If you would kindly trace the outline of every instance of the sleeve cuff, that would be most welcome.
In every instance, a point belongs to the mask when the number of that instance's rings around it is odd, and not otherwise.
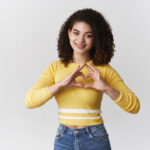
[[[120,93],[120,94],[117,99],[113,100],[116,104],[117,103],[122,99],[123,95],[123,93],[119,91]]]

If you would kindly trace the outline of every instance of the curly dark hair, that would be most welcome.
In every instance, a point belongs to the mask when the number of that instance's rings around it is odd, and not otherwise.
[[[68,29],[72,29],[74,23],[79,22],[84,22],[90,25],[93,31],[94,39],[94,46],[91,48],[90,53],[90,57],[93,61],[93,64],[97,66],[100,65],[104,65],[109,63],[114,55],[114,51],[115,46],[111,27],[109,24],[100,12],[97,11],[90,8],[84,8],[86,9],[82,9],[75,12],[70,16],[67,19],[62,25],[60,31],[59,31],[57,47],[58,55],[59,59],[60,57],[61,62],[65,64],[66,67],[70,61],[73,61],[73,50],[70,44],[69,38],[68,35]]]

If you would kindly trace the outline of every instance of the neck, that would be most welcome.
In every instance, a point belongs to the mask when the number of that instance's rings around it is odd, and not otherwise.
[[[90,56],[89,55],[87,56],[83,56],[76,54],[77,55],[73,55],[73,62],[78,64],[82,64],[86,63],[91,60]]]

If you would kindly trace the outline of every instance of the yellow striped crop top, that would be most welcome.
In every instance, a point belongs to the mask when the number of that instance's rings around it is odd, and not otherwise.
[[[73,63],[75,62],[70,62],[66,68],[60,60],[56,60],[47,66],[31,89],[29,89],[25,95],[25,106],[28,108],[35,108],[40,106],[46,103],[46,102],[54,97],[58,105],[59,110],[58,113],[60,123],[74,125],[94,125],[103,123],[103,119],[101,113],[101,105],[103,94],[103,92],[90,88],[72,87],[66,88],[62,88],[55,96],[51,94],[48,88],[49,86],[54,84],[62,80],[76,69],[79,64]],[[138,112],[140,108],[140,103],[137,97],[127,86],[122,79],[119,74],[110,64],[95,66],[91,60],[86,63],[92,65],[100,71],[101,78],[110,86],[115,89],[119,91],[120,93],[119,97],[113,101],[123,110],[130,113],[134,114]],[[74,80],[83,84],[91,84],[93,81],[90,77],[85,80],[80,76]],[[85,75],[90,74],[89,70],[85,66],[81,71]]]

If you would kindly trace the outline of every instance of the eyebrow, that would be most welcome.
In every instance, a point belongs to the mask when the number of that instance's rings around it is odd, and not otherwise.
[[[91,31],[87,31],[89,32],[84,32],[87,33],[94,33]],[[79,32],[80,32],[80,31],[76,29],[72,29]]]

